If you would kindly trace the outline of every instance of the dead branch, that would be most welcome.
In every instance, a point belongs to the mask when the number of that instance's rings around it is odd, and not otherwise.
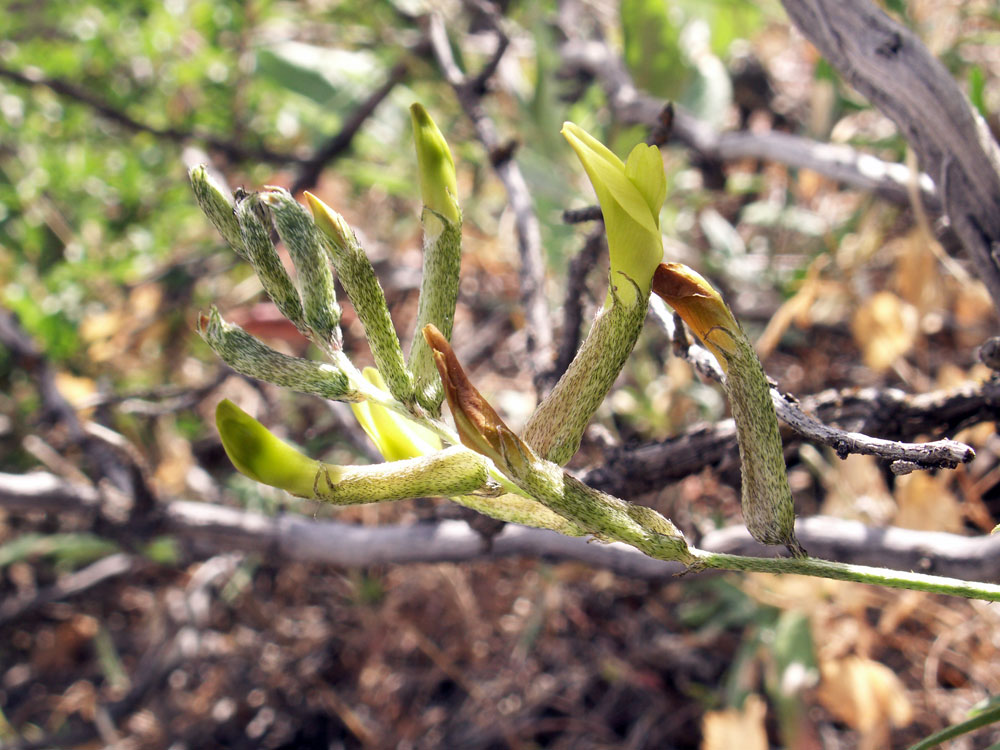
[[[989,289],[995,304],[1000,306],[1000,263],[996,257],[1000,244],[1000,152],[987,127],[945,67],[937,60],[915,34],[883,13],[871,0],[782,0],[790,19],[849,83],[898,125],[938,187],[938,196],[950,224],[974,262],[976,271]]]
[[[66,429],[71,440],[83,450],[88,462],[91,475],[106,494],[114,492],[129,499],[132,503],[131,512],[136,516],[149,511],[156,502],[139,465],[114,447],[106,440],[85,428],[75,411],[56,386],[54,369],[22,327],[15,314],[0,308],[0,344],[6,347],[18,365],[34,379],[42,405],[43,420],[61,423]]]
[[[787,445],[803,439],[830,446],[840,454],[858,452],[881,457],[891,461],[911,461],[919,468],[950,466],[969,460],[971,448],[947,439],[924,444],[903,442],[923,435],[952,434],[963,427],[1000,418],[1000,380],[994,378],[984,383],[967,383],[960,387],[918,395],[907,394],[897,389],[860,389],[832,390],[801,399],[799,408],[807,422],[818,421],[825,429],[820,433],[801,421],[806,434],[794,433],[785,435]],[[738,461],[735,428],[731,418],[711,425],[700,425],[665,440],[636,447],[620,448],[607,452],[603,464],[584,473],[580,478],[595,488],[626,498],[652,491],[708,467]],[[772,398],[780,399],[784,406],[792,406],[780,393],[772,388]],[[850,424],[852,431],[829,427],[830,423]]]
[[[955,468],[958,464],[971,462],[975,457],[975,451],[967,445],[953,440],[944,439],[923,443],[909,443],[876,437],[831,426],[804,412],[796,398],[772,386],[771,395],[778,417],[804,440],[833,448],[842,459],[851,454],[873,455],[896,463],[898,467],[897,473],[907,473],[906,469]],[[720,383],[724,381],[724,375],[713,355],[700,345],[689,342],[661,300],[654,300],[651,305],[655,318],[674,341],[674,352],[693,365],[697,371],[708,378]],[[869,394],[872,400],[884,402],[889,391],[873,391]],[[894,395],[903,393],[895,390]]]
[[[232,161],[255,161],[276,164],[296,163],[303,160],[301,156],[277,152],[264,146],[245,146],[204,131],[171,127],[161,128],[136,119],[123,110],[117,108],[96,94],[68,81],[49,77],[34,69],[22,71],[0,66],[0,77],[27,86],[44,86],[59,95],[88,107],[105,119],[116,124],[129,131],[148,133],[158,138],[180,143],[199,142],[226,155]]]
[[[109,580],[137,570],[141,560],[134,556],[126,553],[115,553],[101,559],[77,571],[62,576],[51,586],[26,596],[6,599],[0,606],[0,626],[13,621],[24,615],[49,603],[63,600],[85,592]]]
[[[460,104],[473,125],[478,139],[485,148],[495,171],[505,188],[514,218],[521,264],[520,273],[521,303],[525,312],[530,364],[536,378],[548,370],[551,362],[552,325],[544,290],[545,268],[542,255],[540,227],[527,184],[513,155],[516,143],[502,143],[495,126],[483,107],[482,96],[487,83],[482,74],[470,77],[462,72],[454,58],[443,19],[436,12],[428,17],[428,36],[436,59],[447,81],[451,85]],[[483,73],[494,72],[509,42],[497,18],[490,14],[499,45],[492,59],[484,66]]]
[[[507,524],[487,550],[480,535],[461,520],[402,526],[363,527],[332,521],[317,521],[295,514],[272,516],[204,503],[175,501],[164,504],[163,525],[156,533],[170,533],[190,543],[218,552],[226,549],[346,567],[362,567],[374,565],[465,561],[515,556],[577,561],[611,570],[624,576],[664,581],[682,570],[681,566],[650,558],[623,544],[604,545],[547,531]],[[826,517],[799,518],[795,534],[818,557],[850,563],[917,570],[969,580],[992,581],[1000,579],[1000,537],[974,537],[892,528],[869,528],[858,522]],[[0,474],[0,508],[17,510],[26,508],[65,515],[88,512],[78,489],[48,473],[21,475]],[[740,525],[708,533],[699,544],[708,551],[753,555],[773,554],[775,550],[759,546]]]
[[[564,294],[562,328],[554,366],[546,375],[544,382],[547,390],[554,385],[570,365],[580,345],[587,277],[590,271],[596,267],[601,253],[607,252],[603,223],[589,233],[582,248],[570,261],[567,273],[565,296]]]
[[[829,390],[797,401],[772,387],[772,397],[780,418],[796,431],[785,433],[786,446],[804,440],[830,446],[842,457],[852,453],[862,453],[901,463],[899,470],[952,466],[972,460],[974,453],[968,445],[944,439],[926,443],[906,442],[921,436],[953,434],[964,427],[1000,418],[1000,378],[995,376],[984,383],[970,382],[955,388],[914,395],[892,388]],[[599,489],[624,498],[639,496],[708,467],[738,462],[735,426],[731,418],[711,425],[700,425],[662,441],[606,451],[604,463],[584,473],[580,479]],[[700,346],[685,342],[674,349],[706,377],[721,381],[721,373],[712,356]],[[655,315],[672,337],[675,329],[668,315]]]
[[[209,639],[201,637],[209,624],[209,609],[212,599],[210,590],[221,579],[230,577],[244,557],[239,553],[222,553],[205,560],[191,577],[183,591],[172,591],[170,614],[169,634],[149,646],[138,661],[130,678],[131,688],[121,699],[98,706],[98,716],[104,719],[64,728],[56,734],[39,739],[0,745],[8,750],[38,750],[55,747],[75,747],[89,742],[109,729],[113,732],[115,724],[139,709],[175,668],[184,663],[212,650]],[[89,566],[88,571],[117,557],[113,555]]]
[[[349,148],[354,137],[374,111],[388,96],[391,92],[405,77],[409,67],[401,61],[391,69],[386,81],[355,109],[345,121],[339,132],[332,137],[309,159],[302,164],[295,181],[290,189],[292,194],[311,189],[317,182],[321,173],[329,163]]]

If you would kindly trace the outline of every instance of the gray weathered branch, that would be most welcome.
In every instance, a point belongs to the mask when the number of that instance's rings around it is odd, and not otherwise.
[[[906,469],[935,468],[955,468],[958,464],[971,462],[975,457],[975,451],[966,444],[948,439],[944,439],[922,443],[911,443],[881,438],[831,426],[804,412],[796,398],[772,386],[770,392],[778,417],[803,439],[833,448],[842,459],[851,454],[871,455],[898,463],[898,473],[907,473]],[[714,356],[703,347],[686,341],[679,342],[675,336],[682,332],[659,299],[650,304],[654,317],[675,341],[675,351],[694,366],[702,374],[721,383],[724,375]]]
[[[850,84],[897,124],[938,187],[938,196],[950,224],[975,263],[975,271],[988,287],[996,305],[1000,305],[1000,203],[1000,151],[984,123],[945,67],[937,60],[915,34],[883,13],[871,0],[782,0],[790,19]]]
[[[865,453],[903,464],[898,469],[952,466],[972,459],[972,449],[957,441],[941,440],[925,443],[907,442],[924,435],[947,435],[971,425],[1000,418],[1000,379],[996,376],[985,382],[969,382],[954,388],[914,395],[894,388],[874,388],[830,390],[802,398],[796,405],[772,387],[772,395],[781,418],[803,432],[785,433],[786,446],[802,439],[833,447],[839,453]],[[709,467],[738,462],[735,427],[731,418],[714,424],[699,425],[663,441],[605,451],[604,463],[585,472],[580,478],[589,485],[621,497],[636,497]],[[685,343],[678,353],[692,363],[704,376],[718,380],[721,375],[711,355],[699,346]]]
[[[402,526],[364,527],[332,521],[318,521],[295,514],[272,516],[205,503],[174,501],[161,506],[162,525],[148,533],[170,533],[187,542],[208,547],[214,553],[226,549],[349,567],[394,563],[462,561],[518,556],[571,560],[609,569],[622,575],[654,580],[667,578],[682,571],[681,566],[649,558],[629,546],[618,544],[598,544],[548,531],[508,524],[487,550],[480,535],[461,520]],[[845,562],[933,573],[967,580],[992,581],[1000,579],[1000,537],[974,537],[891,528],[869,528],[860,523],[827,517],[798,519],[795,534],[814,556]],[[94,499],[92,491],[82,490],[48,473],[21,475],[0,474],[0,508],[22,512],[29,510],[69,515],[88,512]],[[740,525],[705,534],[699,545],[708,551],[762,556],[775,553],[773,549],[760,546]]]

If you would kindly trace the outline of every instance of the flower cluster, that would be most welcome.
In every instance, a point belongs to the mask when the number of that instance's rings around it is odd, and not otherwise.
[[[521,435],[514,433],[470,382],[450,345],[460,274],[462,220],[454,161],[443,135],[423,107],[415,103],[411,112],[423,204],[424,260],[416,329],[409,355],[405,357],[381,287],[365,251],[345,220],[316,196],[306,193],[309,212],[281,187],[227,197],[202,166],[191,171],[197,202],[233,249],[253,267],[276,307],[324,352],[328,363],[287,356],[265,345],[212,309],[198,326],[204,339],[223,360],[240,373],[299,391],[351,403],[356,418],[387,461],[373,466],[335,466],[308,458],[227,400],[218,405],[217,424],[226,451],[237,469],[253,479],[303,497],[339,504],[365,503],[425,495],[444,496],[499,519],[630,544],[655,557],[697,564],[697,556],[674,525],[658,513],[600,492],[579,482],[560,468],[578,449],[583,431],[619,375],[641,330],[651,289],[675,307],[725,367],[744,458],[744,508],[751,533],[767,543],[783,543],[798,554],[776,422],[759,362],[719,294],[690,269],[663,262],[659,215],[667,188],[660,153],[654,146],[638,145],[624,162],[579,126],[567,122],[562,132],[580,160],[600,201],[609,244],[610,270],[607,298],[580,350],[559,382],[535,410]],[[341,311],[334,292],[334,274],[339,278],[364,328],[377,367],[359,371],[342,350]],[[273,230],[287,249],[296,271],[293,282],[271,241]],[[447,398],[455,427],[442,420],[441,406]]]

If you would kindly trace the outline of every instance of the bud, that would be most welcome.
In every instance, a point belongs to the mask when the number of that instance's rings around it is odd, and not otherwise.
[[[280,439],[230,401],[224,400],[217,407],[216,422],[225,449],[235,467],[242,473],[258,482],[282,489],[294,495],[341,505],[359,504],[426,496],[446,496],[484,491],[495,492],[496,486],[489,477],[489,466],[484,458],[458,446],[422,457],[367,466],[337,466],[310,459]]]
[[[189,172],[189,177],[196,200],[200,208],[234,251],[242,257],[246,258],[246,252],[243,245],[240,229],[234,214],[232,200],[214,179],[204,165],[195,165]]]
[[[319,462],[308,458],[275,436],[256,420],[248,415],[227,398],[219,403],[216,410],[216,423],[225,450],[234,466],[243,474],[261,483],[282,489],[296,496],[309,497],[313,495],[317,473],[321,467]]]
[[[393,396],[402,403],[409,404],[413,402],[413,381],[405,365],[399,340],[390,315],[383,291],[378,281],[371,263],[348,224],[340,215],[311,193],[306,191],[305,195],[329,256],[364,328],[377,367]]]
[[[260,197],[261,201],[272,210],[278,233],[289,252],[297,271],[304,312],[304,320],[317,339],[316,343],[329,351],[341,349],[342,340],[339,325],[341,311],[336,301],[333,279],[328,260],[315,225],[304,208],[294,200],[288,192],[281,188],[269,188]]]
[[[629,278],[634,286],[622,284],[617,293],[624,304],[632,305],[648,297],[652,276],[663,255],[662,239],[659,226],[659,213],[666,194],[666,182],[661,155],[657,147],[644,144],[635,145],[625,164],[606,147],[577,125],[567,121],[561,132],[576,152],[590,179],[600,203],[608,241],[612,284],[618,284],[621,278]],[[612,293],[610,289],[605,306],[610,306]]]
[[[461,223],[461,212],[457,200],[457,183],[455,165],[451,152],[445,139],[435,123],[421,104],[413,103],[410,108],[418,164],[421,195],[426,208],[452,223]]]
[[[410,106],[419,168],[421,191],[425,208],[422,217],[424,230],[423,268],[416,326],[408,362],[409,369],[413,373],[416,397],[419,403],[433,415],[439,414],[444,394],[431,352],[422,334],[425,325],[433,325],[450,341],[458,295],[461,258],[461,214],[457,199],[455,167],[448,145],[434,122],[418,102]]]
[[[653,279],[652,290],[670,304],[714,355],[726,374],[726,387],[736,427],[741,460],[743,513],[746,526],[754,538],[765,544],[784,544],[795,557],[805,557],[806,553],[794,536],[794,507],[788,482],[777,419],[765,373],[751,343],[720,295],[703,277],[682,264],[671,263],[658,266]]]
[[[352,409],[360,424],[388,461],[392,461],[433,454],[441,450],[441,443],[437,435],[415,422],[371,401],[352,404]],[[568,535],[579,536],[585,533],[574,524],[543,505],[521,494],[515,485],[493,470],[491,480],[501,479],[496,487],[505,489],[504,493],[494,496],[484,496],[483,492],[450,496],[453,501],[491,517],[504,521],[553,530]],[[376,369],[366,368],[363,373],[367,380],[380,389],[386,388]],[[492,484],[485,487],[488,491]]]
[[[745,338],[739,325],[721,296],[701,275],[685,265],[678,263],[664,263],[657,267],[653,280],[652,290],[673,308],[716,358],[725,373],[729,371],[729,358],[735,351],[732,331],[738,331]]]
[[[271,238],[270,229],[271,223],[267,209],[260,200],[258,194],[249,194],[237,200],[236,215],[247,257],[266,292],[280,312],[299,329],[305,332],[307,328],[299,295],[278,255]]]
[[[206,319],[203,315],[199,321],[199,334],[220,358],[241,374],[301,392],[317,395],[331,400],[354,401],[360,400],[361,396],[351,387],[347,374],[332,365],[286,355],[270,348],[238,326],[224,321],[214,305]]]
[[[433,354],[461,441],[469,448],[490,458],[503,473],[509,474],[514,467],[523,463],[523,459],[530,451],[510,429],[470,382],[447,340],[432,324],[423,328],[423,334]]]

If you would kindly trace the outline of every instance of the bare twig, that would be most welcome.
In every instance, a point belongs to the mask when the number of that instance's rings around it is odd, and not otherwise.
[[[216,555],[201,564],[184,589],[175,600],[177,605],[170,610],[174,616],[169,635],[148,648],[139,660],[131,679],[131,687],[126,695],[118,700],[99,707],[109,726],[137,710],[174,669],[208,649],[200,635],[208,623],[209,606],[211,602],[209,590],[220,578],[231,576],[243,556],[239,553],[226,553]],[[36,750],[53,747],[75,747],[90,741],[102,731],[99,723],[95,722],[37,740],[0,745],[4,750]]]
[[[899,465],[899,473],[906,473],[903,469],[951,468],[974,459],[975,453],[971,447],[956,441],[945,439],[923,443],[908,443],[875,437],[830,426],[807,414],[800,408],[798,399],[771,386],[771,395],[778,417],[805,440],[833,448],[842,459],[851,454],[873,455],[894,462],[903,462],[907,466]],[[724,376],[714,356],[697,343],[674,347],[674,351],[693,364],[698,371],[718,382],[723,382]],[[673,336],[679,329],[660,299],[651,304],[654,315],[664,329]]]
[[[166,504],[162,531],[214,550],[227,549],[350,567],[397,563],[460,561],[515,556],[573,560],[608,569],[622,575],[650,579],[666,579],[682,570],[681,566],[653,559],[624,544],[591,544],[585,539],[508,524],[486,549],[479,534],[462,521],[396,526],[365,527],[289,514],[274,517],[205,503],[174,501]],[[846,562],[926,572],[969,580],[990,581],[1000,577],[1000,537],[972,537],[892,528],[874,529],[857,522],[827,517],[811,517],[797,521],[796,536],[815,556]],[[48,474],[13,475],[0,474],[0,507],[19,509],[29,505],[38,510],[67,514],[86,512],[74,487]],[[761,547],[740,525],[706,534],[698,545],[707,551],[731,554],[767,555],[775,552]],[[52,491],[58,485],[66,491],[62,493]]]
[[[790,19],[850,84],[895,122],[920,157],[920,162],[937,184],[939,199],[953,229],[974,261],[975,270],[991,292],[995,305],[1000,306],[1000,262],[996,256],[1000,245],[1000,151],[989,130],[945,67],[936,59],[914,33],[893,20],[868,0],[782,0]]]
[[[865,388],[827,391],[801,399],[798,411],[834,432],[819,434],[807,425],[805,435],[791,433],[785,440],[807,439],[828,445],[837,450],[864,452],[894,461],[911,461],[921,468],[936,465],[950,466],[969,459],[971,448],[952,441],[918,444],[901,442],[923,435],[950,435],[965,427],[1000,417],[1000,379],[994,378],[984,383],[967,383],[956,388],[915,395],[892,389]],[[730,418],[711,425],[696,426],[683,433],[659,442],[616,449],[607,454],[603,464],[584,473],[581,479],[592,486],[621,497],[635,497],[708,467],[738,461],[735,428]],[[695,368],[713,378],[717,371],[710,354],[697,346],[686,348]],[[771,389],[777,407],[792,406],[776,389]],[[829,427],[830,422],[842,425],[840,429]]]
[[[794,398],[771,387],[771,396],[779,418],[805,440],[829,446],[843,459],[850,454],[871,455],[894,462],[896,473],[906,473],[915,469],[954,468],[960,464],[972,461],[975,457],[975,452],[970,446],[954,440],[944,439],[922,443],[909,443],[879,438],[856,432],[850,432],[826,425],[800,410]]]
[[[303,163],[290,190],[293,195],[314,187],[323,169],[334,159],[349,148],[354,137],[375,110],[405,77],[409,67],[401,61],[392,68],[385,83],[375,91],[363,102],[359,105],[343,124],[339,132],[331,138],[309,159]]]
[[[602,220],[603,216],[599,205],[592,205],[577,209],[568,209],[562,212],[562,220],[568,224],[584,223],[586,222]]]
[[[137,558],[126,553],[115,553],[101,559],[77,571],[63,576],[54,584],[36,593],[23,597],[6,599],[0,606],[0,627],[46,604],[63,600],[87,591],[104,582],[136,570]]]
[[[0,66],[0,77],[26,86],[44,86],[59,95],[88,106],[103,118],[131,131],[148,133],[158,138],[176,142],[199,142],[226,155],[231,161],[253,161],[280,164],[303,162],[302,156],[277,152],[263,146],[243,146],[216,135],[194,129],[186,129],[170,127],[162,128],[140,121],[109,103],[98,95],[70,82],[46,76],[36,69],[20,71]]]
[[[677,106],[673,126],[673,137],[708,161],[729,161],[752,158],[780,163],[799,168],[807,168],[848,186],[868,191],[899,204],[908,205],[908,184],[911,180],[909,168],[902,164],[887,162],[844,145],[827,144],[780,132],[756,133],[745,131],[720,132]],[[580,71],[596,78],[605,92],[617,119],[623,123],[649,125],[656,123],[665,103],[641,91],[636,87],[620,59],[604,41],[571,39],[560,48],[563,64],[567,71]],[[920,191],[929,211],[940,213],[940,205],[933,182],[926,174],[919,178]]]
[[[606,251],[606,241],[603,223],[590,232],[582,249],[571,259],[567,273],[566,290],[563,307],[563,326],[554,367],[546,376],[544,381],[546,388],[551,388],[567,369],[572,361],[580,344],[587,276],[597,263],[602,252]]]
[[[551,362],[552,326],[544,291],[545,270],[541,248],[541,235],[530,192],[513,154],[513,145],[502,143],[493,122],[486,113],[481,100],[485,82],[480,76],[467,77],[460,69],[453,56],[443,19],[436,13],[429,16],[428,31],[431,47],[446,79],[452,87],[460,104],[472,123],[478,138],[486,149],[495,171],[506,189],[508,201],[514,214],[521,266],[520,271],[521,300],[527,319],[528,349],[532,370],[536,377],[546,372]],[[507,37],[498,24],[494,25],[499,44],[494,59],[486,64],[483,71],[494,71],[507,45]]]
[[[155,506],[155,499],[146,481],[140,466],[110,446],[107,442],[88,433],[75,411],[56,386],[55,370],[23,329],[13,313],[0,308],[0,344],[8,349],[20,367],[33,376],[43,407],[43,419],[63,424],[72,440],[81,446],[89,462],[91,477],[97,484],[106,479],[117,492],[131,499],[133,512],[137,514],[147,513]]]
[[[82,401],[80,405],[81,410],[104,406],[116,405],[119,412],[149,417],[157,417],[193,408],[232,375],[232,369],[220,365],[214,377],[203,385],[194,387],[165,386],[144,391],[124,394],[108,393],[100,393]]]

